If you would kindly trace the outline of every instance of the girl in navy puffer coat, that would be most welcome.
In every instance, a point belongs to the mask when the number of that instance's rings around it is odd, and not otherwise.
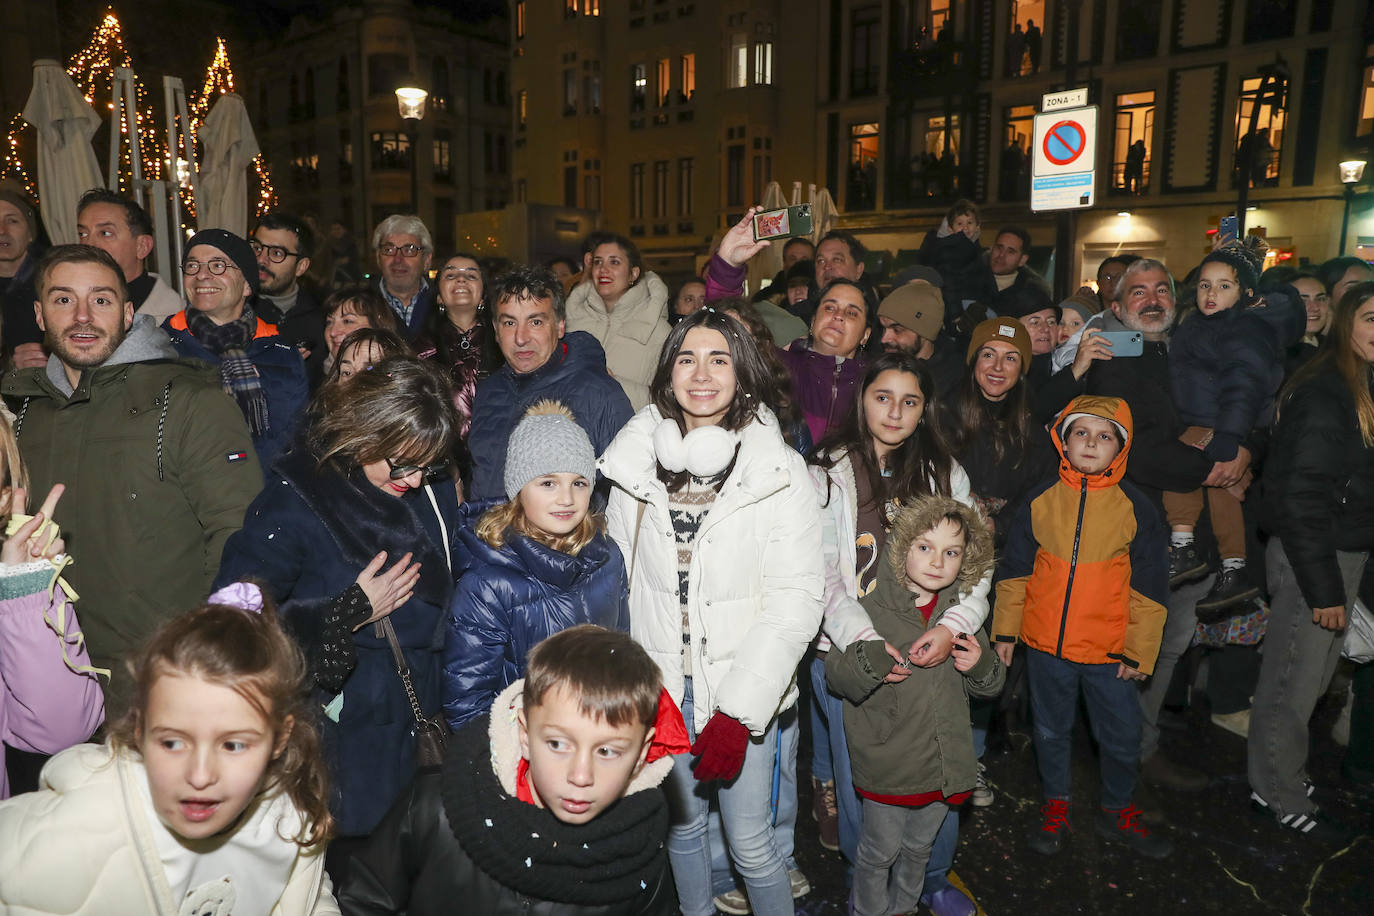
[[[525,675],[527,652],[549,635],[585,622],[628,632],[627,578],[623,558],[616,544],[604,533],[601,518],[590,511],[595,455],[588,436],[565,406],[543,400],[531,407],[509,438],[504,481],[511,498],[464,505],[464,522],[455,535],[455,569],[461,573],[447,619],[444,649],[443,688],[445,715],[454,729],[486,713],[495,697],[507,686]]]

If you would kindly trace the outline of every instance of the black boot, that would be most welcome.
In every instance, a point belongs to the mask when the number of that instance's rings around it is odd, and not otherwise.
[[[1197,602],[1196,610],[1199,621],[1206,623],[1212,623],[1232,615],[1239,605],[1259,596],[1259,590],[1250,580],[1245,568],[1223,568],[1217,574],[1213,585],[1205,597]]]
[[[1171,588],[1204,577],[1208,571],[1208,565],[1202,557],[1194,542],[1183,546],[1170,545],[1169,584]]]

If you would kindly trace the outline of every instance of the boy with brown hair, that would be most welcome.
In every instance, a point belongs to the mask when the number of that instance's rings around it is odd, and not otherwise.
[[[530,651],[526,678],[511,684],[498,696],[489,713],[451,736],[442,768],[421,773],[374,832],[364,852],[355,859],[338,898],[344,914],[448,914],[459,900],[465,910],[487,914],[526,913],[535,901],[541,913],[655,916],[676,912],[677,901],[666,859],[667,803],[658,786],[672,767],[672,755],[689,750],[681,714],[663,689],[659,670],[645,651],[626,634],[582,624],[549,637]]]

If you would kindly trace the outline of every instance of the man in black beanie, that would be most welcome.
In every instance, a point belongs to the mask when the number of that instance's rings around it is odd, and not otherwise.
[[[247,299],[259,290],[258,262],[248,241],[223,229],[208,229],[197,232],[188,242],[182,268],[185,275],[185,294],[189,307],[167,319],[163,325],[179,355],[202,360],[218,367],[224,389],[235,398],[248,424],[259,460],[266,475],[273,460],[289,443],[309,395],[304,363],[298,351],[279,338],[276,327],[256,317]]]

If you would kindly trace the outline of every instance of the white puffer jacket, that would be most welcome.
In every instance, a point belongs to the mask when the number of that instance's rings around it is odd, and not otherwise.
[[[180,916],[182,902],[174,900],[135,779],[147,779],[139,766],[124,753],[113,754],[108,746],[79,745],[57,755],[43,769],[40,791],[17,796],[0,805],[0,912],[9,916],[77,916]],[[339,916],[325,871],[322,845],[299,851],[282,895],[270,916]]]
[[[658,364],[660,353],[670,331],[667,319],[669,290],[656,273],[646,272],[640,280],[626,291],[609,313],[591,281],[579,284],[569,295],[566,306],[566,331],[586,331],[597,339],[605,350],[607,368],[624,390],[634,410],[638,411],[650,403],[649,387]]]
[[[859,602],[858,587],[856,535],[858,514],[858,495],[852,458],[845,453],[828,472],[812,464],[809,470],[822,504],[825,569],[823,626],[817,649],[828,650],[833,645],[844,651],[851,642],[878,638],[867,613]],[[989,615],[990,573],[966,593],[961,592],[959,603],[947,609],[937,622],[955,633],[975,633]],[[972,505],[968,474],[957,461],[953,461],[950,476],[951,496],[965,505]],[[885,562],[885,558],[877,557],[874,562]]]
[[[802,458],[783,442],[775,416],[761,407],[755,420],[740,432],[741,445],[734,467],[697,533],[689,574],[688,602],[695,727],[699,733],[716,709],[739,720],[757,736],[777,714],[797,701],[795,671],[821,620],[822,562],[820,506]],[[617,436],[597,463],[601,472],[615,483],[607,511],[608,531],[625,556],[630,573],[630,631],[659,666],[673,699],[681,704],[684,689],[682,613],[678,590],[677,550],[666,489],[657,478],[652,434],[663,417],[652,405],[640,411]],[[635,525],[641,503],[644,507],[637,535]]]

